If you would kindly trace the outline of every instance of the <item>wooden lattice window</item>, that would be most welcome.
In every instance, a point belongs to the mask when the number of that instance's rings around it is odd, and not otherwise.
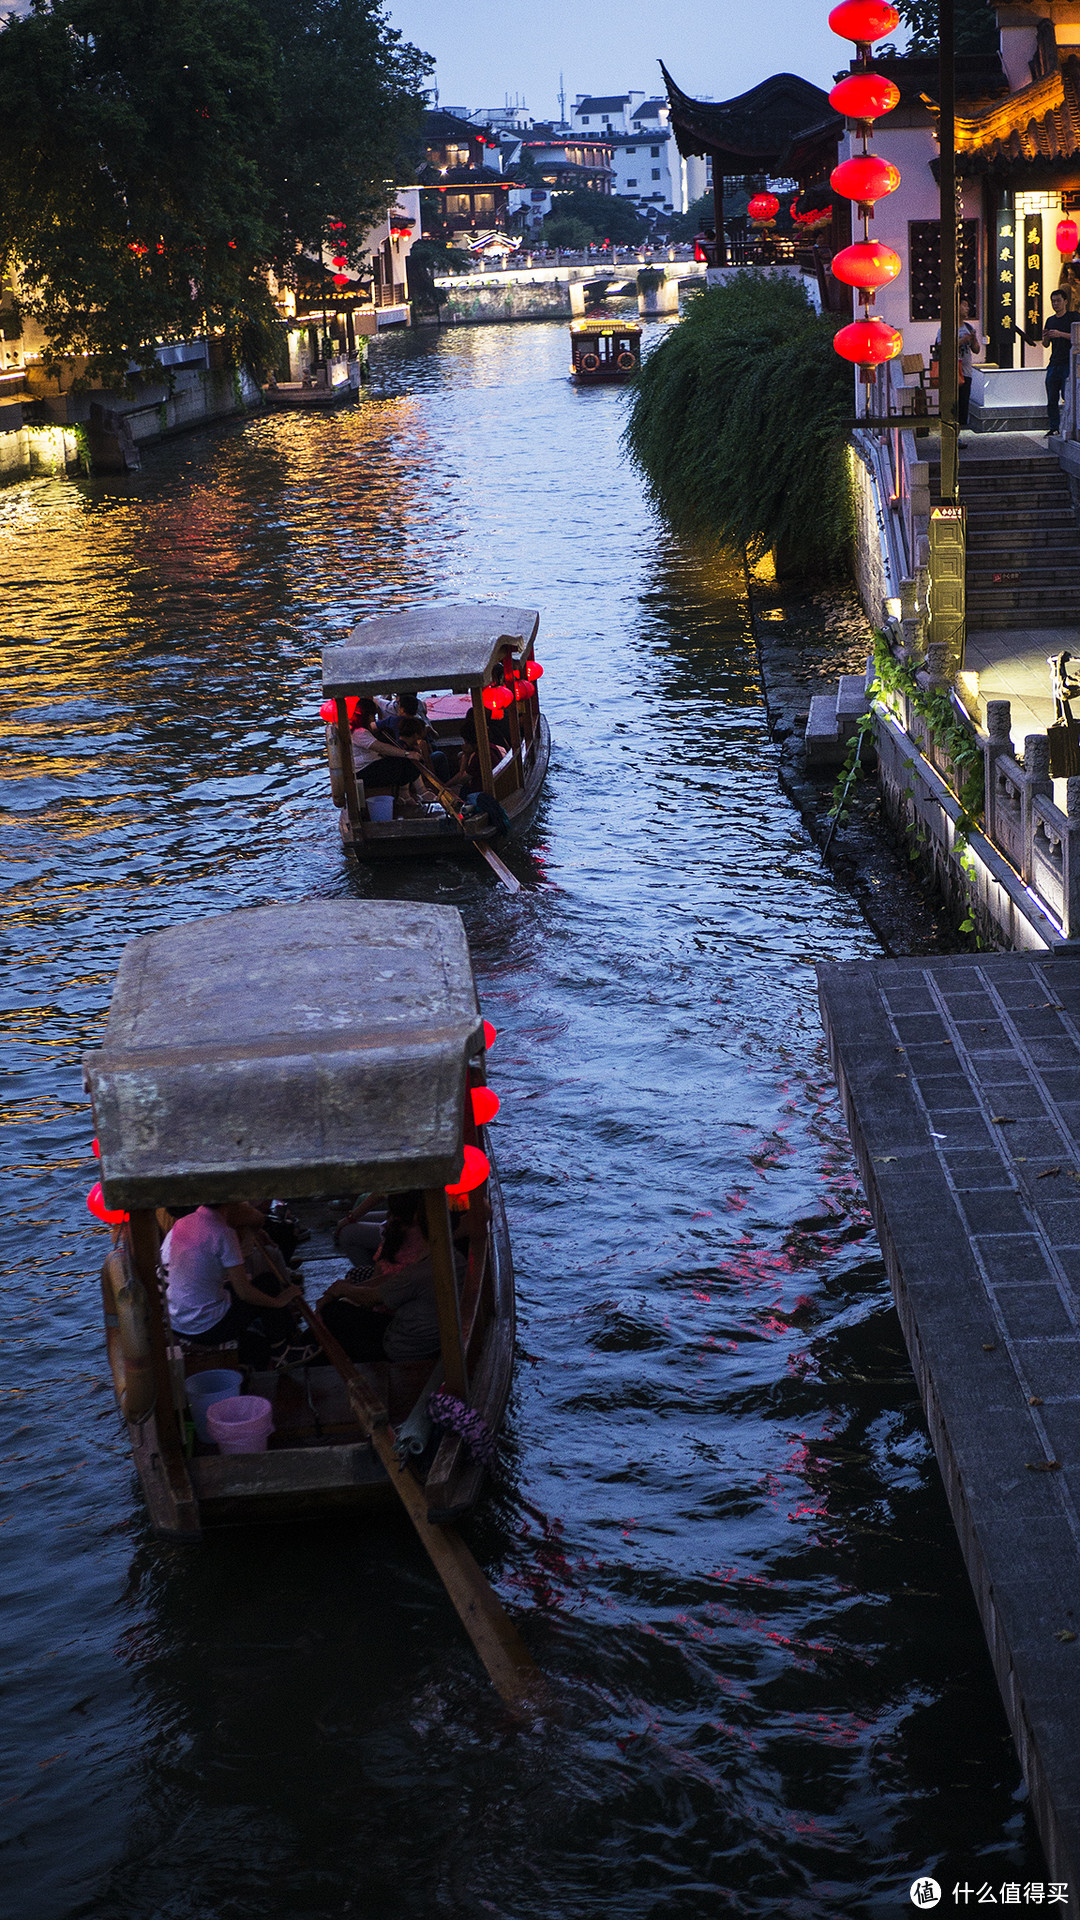
[[[911,321],[935,321],[940,319],[941,282],[940,259],[940,221],[914,221],[909,223],[909,285],[910,317]],[[961,297],[968,302],[971,318],[978,317],[978,269],[979,219],[965,219],[962,224],[961,271]]]

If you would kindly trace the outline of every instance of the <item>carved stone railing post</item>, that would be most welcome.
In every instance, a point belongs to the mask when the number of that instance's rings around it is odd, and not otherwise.
[[[999,799],[998,764],[1001,758],[1013,758],[1011,736],[1011,706],[1008,700],[987,701],[986,714],[987,737],[983,744],[985,801],[984,806],[984,820],[986,836],[1001,847],[996,820]]]
[[[1025,735],[1023,767],[1022,800],[1022,829],[1024,856],[1021,872],[1024,879],[1031,883],[1034,870],[1033,835],[1034,831],[1034,802],[1037,797],[1049,798],[1052,803],[1053,783],[1050,775],[1049,742],[1045,734]]]
[[[1063,887],[1063,931],[1068,939],[1080,937],[1080,776],[1072,776],[1067,779],[1066,830],[1063,842],[1064,858]]]

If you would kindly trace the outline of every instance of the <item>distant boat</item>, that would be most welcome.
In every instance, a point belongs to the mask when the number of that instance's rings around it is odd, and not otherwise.
[[[614,320],[582,319],[573,322],[570,327],[572,355],[570,378],[583,385],[625,380],[632,376],[640,367],[641,345],[641,328],[634,322]]]
[[[359,371],[355,381],[347,371],[342,379],[333,377],[345,367],[344,361],[331,362],[329,377],[324,367],[314,377],[307,375],[299,382],[269,382],[265,389],[265,397],[268,407],[280,410],[328,409],[353,401],[359,396]]]

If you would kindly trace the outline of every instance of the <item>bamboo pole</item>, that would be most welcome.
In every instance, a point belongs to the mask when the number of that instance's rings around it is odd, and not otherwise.
[[[354,1365],[311,1308],[301,1299],[298,1308],[347,1386],[350,1402],[361,1426],[383,1466],[491,1680],[502,1698],[515,1709],[543,1704],[544,1678],[463,1540],[452,1526],[435,1526],[428,1518],[426,1493],[411,1467],[398,1459],[384,1408],[376,1401]]]
[[[958,322],[958,278],[956,200],[954,22],[954,0],[938,0],[939,58],[939,211],[940,215],[941,317],[939,372],[939,401],[941,457],[941,498],[944,505],[956,505],[958,498],[957,350]]]
[[[349,723],[347,706],[344,698],[337,698],[335,702],[336,724],[346,798],[346,805],[350,826],[355,840],[362,839],[361,808],[352,749],[351,731]]]
[[[474,687],[471,691],[472,709],[476,728],[477,748],[483,790],[491,794],[493,785],[490,745],[487,727],[487,719],[486,710],[483,704],[481,689]]]
[[[424,1198],[440,1332],[440,1347],[447,1387],[458,1398],[467,1399],[468,1379],[462,1332],[457,1282],[445,1188],[425,1189]]]

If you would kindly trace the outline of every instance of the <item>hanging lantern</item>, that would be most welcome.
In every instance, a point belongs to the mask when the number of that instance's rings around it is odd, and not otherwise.
[[[779,200],[770,193],[758,193],[749,200],[747,211],[749,219],[753,222],[764,223],[774,220],[779,211]]]
[[[899,171],[892,163],[877,155],[866,153],[853,157],[839,164],[830,175],[830,184],[835,192],[862,205],[870,205],[896,190],[901,181]]]
[[[514,696],[509,689],[501,685],[493,685],[484,689],[482,695],[482,702],[487,711],[497,717],[502,714],[513,701]]]
[[[470,1095],[473,1120],[477,1126],[488,1124],[499,1113],[501,1103],[497,1095],[488,1086],[478,1086],[470,1089]]]
[[[873,367],[896,358],[903,348],[903,335],[881,318],[858,320],[841,329],[834,337],[834,348],[841,356],[854,364]]]
[[[1080,233],[1076,221],[1070,218],[1065,218],[1058,222],[1056,229],[1056,245],[1060,254],[1065,255],[1075,253],[1080,239]]]
[[[896,252],[882,243],[874,241],[857,242],[832,257],[831,270],[837,279],[850,286],[862,289],[871,290],[887,285],[899,275],[902,263]]]
[[[469,1145],[464,1146],[464,1164],[458,1180],[446,1185],[446,1194],[452,1199],[466,1195],[483,1185],[490,1175],[490,1163],[487,1158],[479,1149]]]
[[[348,261],[345,255],[339,253],[333,256],[332,263],[335,269],[342,270],[348,266]]]
[[[129,1217],[127,1212],[120,1210],[111,1210],[105,1206],[101,1184],[96,1182],[87,1196],[86,1205],[91,1214],[106,1225],[118,1225],[128,1221]]]
[[[841,0],[841,4],[834,7],[829,15],[829,26],[835,34],[862,44],[875,41],[894,31],[899,26],[900,16],[896,8],[882,0]]]
[[[325,700],[320,707],[320,718],[328,725],[336,724],[336,703],[331,700]]]
[[[514,692],[517,702],[522,702],[536,697],[535,687],[533,683],[527,680],[516,682]]]
[[[544,669],[539,663],[534,660],[530,660],[526,663],[525,670],[526,678],[531,682],[537,682],[543,675]]]
[[[333,276],[334,286],[340,290],[345,288],[349,283],[349,279],[348,275],[339,273]]]
[[[867,71],[848,74],[830,92],[829,101],[834,110],[849,119],[860,120],[873,120],[894,110],[900,99],[900,91],[894,82],[884,76]]]
[[[483,1024],[483,1030],[485,1049],[490,1050],[494,1043],[497,1037],[497,1031],[489,1020],[484,1019]]]
[[[98,1139],[94,1138],[92,1141],[92,1151],[95,1157],[100,1159],[100,1147]]]

